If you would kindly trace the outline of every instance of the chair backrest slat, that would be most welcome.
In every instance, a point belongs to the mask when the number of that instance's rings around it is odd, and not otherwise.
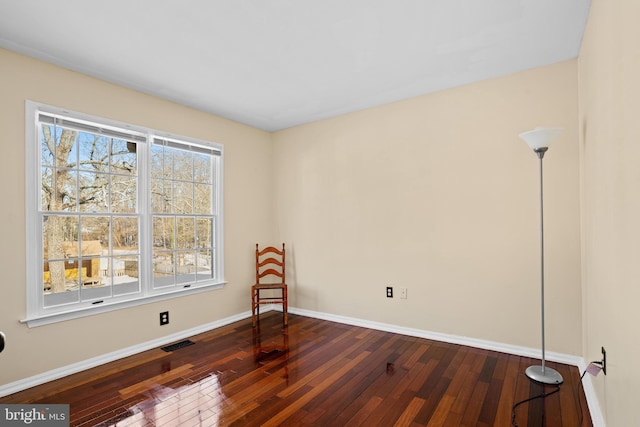
[[[259,251],[257,255],[262,256],[265,254],[270,253],[274,253],[280,256],[284,256],[284,243],[282,251],[274,247],[266,247]],[[258,244],[256,244],[257,249],[258,248]]]
[[[283,267],[284,264],[279,260],[275,258],[271,257],[270,257],[259,262],[258,266],[260,267],[264,267],[266,265],[272,264],[276,265],[280,267]]]
[[[268,269],[259,273],[259,278],[261,278],[269,275],[273,275],[281,278],[283,277],[281,272],[274,269]]]
[[[283,242],[281,250],[272,246],[266,247],[260,250],[258,244],[256,244],[256,284],[267,284],[267,282],[261,280],[267,276],[274,276],[280,279],[280,283],[285,283],[285,245]]]

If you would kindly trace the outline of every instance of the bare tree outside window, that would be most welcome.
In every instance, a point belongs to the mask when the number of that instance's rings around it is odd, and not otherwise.
[[[136,143],[95,133],[81,131],[52,124],[41,123],[41,169],[42,185],[41,196],[42,210],[49,214],[43,216],[42,228],[44,265],[43,282],[45,294],[69,293],[65,298],[52,301],[54,303],[77,301],[92,294],[88,292],[81,296],[80,291],[98,287],[111,286],[123,280],[113,278],[130,273],[134,283],[140,275],[130,267],[134,264],[136,271],[139,252],[138,231],[139,219],[134,215],[137,210],[137,154]],[[128,272],[121,257],[124,251],[136,263],[130,263]],[[93,293],[94,298],[112,295],[104,292]]]
[[[213,205],[213,183],[212,158],[210,154],[200,152],[192,147],[168,141],[156,140],[151,148],[152,205],[153,219],[153,239],[154,243],[153,262],[154,286],[161,287],[178,285],[212,278],[214,274],[212,261],[213,251]]]
[[[39,324],[135,304],[147,300],[194,292],[194,288],[219,288],[224,285],[221,240],[221,184],[222,146],[186,137],[173,137],[165,133],[27,101],[27,194],[27,243],[30,251],[39,256],[28,258],[27,321]]]

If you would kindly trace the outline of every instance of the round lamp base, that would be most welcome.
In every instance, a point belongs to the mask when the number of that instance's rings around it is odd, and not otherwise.
[[[531,366],[526,369],[525,373],[531,380],[545,384],[559,385],[563,383],[563,378],[561,374],[557,371],[551,368],[545,366],[544,368],[539,365],[535,366]]]

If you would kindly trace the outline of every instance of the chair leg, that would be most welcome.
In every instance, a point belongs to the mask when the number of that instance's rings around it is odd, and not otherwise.
[[[253,287],[252,286],[251,292],[251,296],[252,316],[252,324],[255,328],[256,324],[256,294],[258,291]]]
[[[283,305],[284,325],[287,326],[288,324],[288,292],[286,287],[284,287],[283,290]]]

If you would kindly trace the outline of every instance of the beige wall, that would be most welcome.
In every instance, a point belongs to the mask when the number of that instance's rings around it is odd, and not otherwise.
[[[599,360],[601,345],[607,349],[607,376],[600,375],[593,380],[604,417],[609,427],[638,425],[637,406],[640,387],[640,372],[637,365],[640,360],[640,312],[638,308],[640,297],[640,100],[640,30],[637,19],[640,14],[640,3],[635,0],[593,0],[579,59],[580,103],[579,125],[581,142],[583,214],[584,338],[584,356],[586,360]]]
[[[252,248],[256,241],[268,241],[271,237],[272,218],[268,191],[271,187],[271,134],[136,92],[0,49],[0,101],[2,164],[0,168],[0,199],[2,203],[2,220],[0,224],[0,263],[2,274],[0,305],[0,329],[6,333],[8,342],[5,351],[0,354],[0,385],[90,358],[211,322],[249,310],[249,286],[252,282]],[[89,317],[30,329],[18,322],[26,316],[25,265],[25,121],[24,112],[27,99],[89,114],[224,144],[225,154],[225,257],[226,277],[229,283],[224,289]],[[158,312],[170,310],[171,324],[161,328],[158,324]]]
[[[292,265],[290,296],[295,307],[474,338],[536,348],[540,348],[538,172],[538,158],[516,135],[540,125],[564,127],[565,132],[545,158],[545,206],[547,289],[547,350],[579,356],[582,348],[579,185],[579,151],[577,129],[577,61],[570,61],[281,131],[274,134],[274,162],[276,197],[276,234],[290,244]],[[386,285],[395,286],[396,299],[385,298]],[[398,299],[398,287],[408,287],[408,300]]]

